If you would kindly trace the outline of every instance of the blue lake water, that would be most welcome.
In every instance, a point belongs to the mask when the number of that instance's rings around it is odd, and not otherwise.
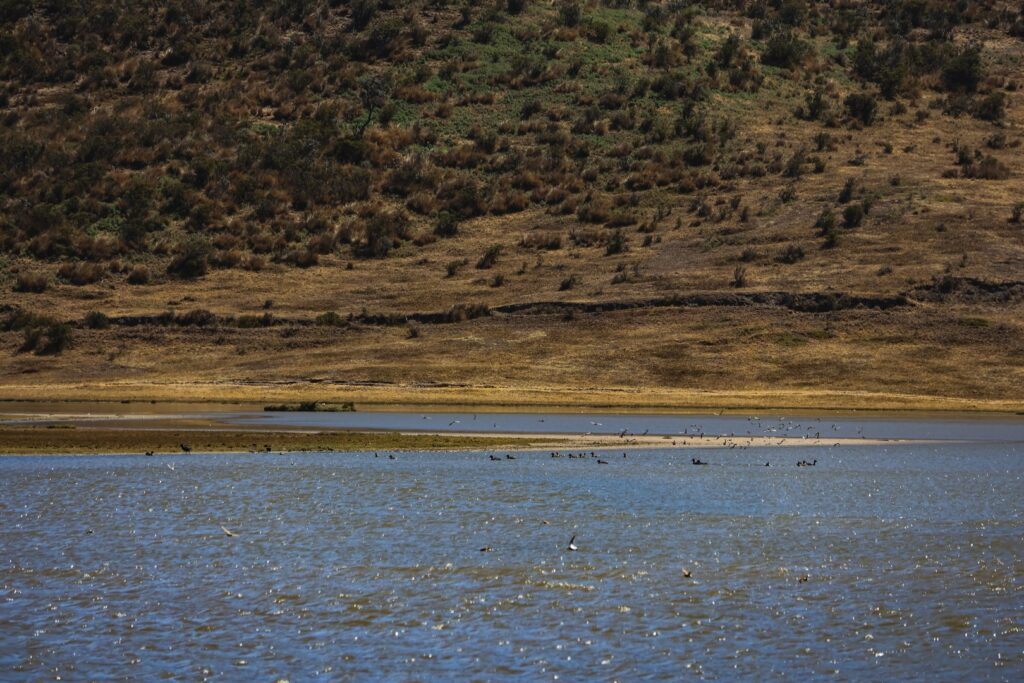
[[[609,464],[530,453],[491,463],[487,453],[401,453],[393,460],[370,453],[137,457],[24,457],[0,459],[0,680],[446,680],[1022,680],[1024,672],[1024,445],[982,442],[853,448],[637,450],[602,452]],[[796,468],[796,459],[818,459],[814,468]],[[713,464],[694,468],[692,456]],[[574,534],[578,551],[566,549]]]

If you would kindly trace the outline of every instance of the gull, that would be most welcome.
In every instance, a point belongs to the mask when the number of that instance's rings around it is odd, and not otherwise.
[[[234,537],[237,535],[236,533],[231,531],[225,527],[221,526],[222,531],[229,537]]]
[[[689,569],[684,567],[682,570],[682,574],[684,578],[689,578],[691,577],[691,573]]]
[[[575,551],[579,550],[575,543],[576,535],[574,534],[570,540],[569,545],[568,543],[567,549],[570,551]]]
[[[167,463],[167,468],[172,471],[175,471],[175,469],[173,465],[169,463]]]

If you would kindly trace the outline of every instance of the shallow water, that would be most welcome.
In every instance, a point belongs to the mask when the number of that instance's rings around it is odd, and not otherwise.
[[[495,463],[484,453],[402,453],[395,460],[366,454],[237,455],[155,457],[31,457],[0,460],[0,680],[53,679],[333,679],[708,680],[1021,680],[1024,670],[1024,446],[990,444],[916,445],[831,449],[659,450],[603,452],[608,465],[529,452]],[[817,458],[817,468],[796,468],[795,460]],[[712,462],[707,468],[689,465],[692,456]],[[579,551],[565,548],[574,533]]]
[[[323,412],[263,412],[259,413],[238,413],[228,417],[227,421],[264,427],[295,426],[325,428],[409,430],[453,432],[505,432],[509,433],[598,434],[715,435],[779,437],[897,439],[960,440],[983,441],[1024,441],[1024,418],[1007,416],[1001,419],[979,419],[966,416],[927,419],[869,415],[816,416],[767,413],[746,415],[676,414],[499,413]]]

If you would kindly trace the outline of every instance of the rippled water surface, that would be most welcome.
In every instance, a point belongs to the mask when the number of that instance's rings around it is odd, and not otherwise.
[[[980,443],[827,449],[657,450],[600,453],[609,464],[530,453],[493,463],[487,453],[351,454],[6,458],[0,462],[0,680],[307,679],[734,680],[1022,680],[1024,668],[1024,446]],[[796,468],[795,460],[817,458],[816,468]],[[707,468],[689,465],[693,456],[712,462]],[[574,533],[578,552],[566,549]]]

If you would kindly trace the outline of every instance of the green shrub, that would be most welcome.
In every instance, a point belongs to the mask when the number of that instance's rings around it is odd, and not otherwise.
[[[438,215],[437,219],[435,223],[433,232],[440,237],[455,237],[458,233],[458,220],[453,214],[447,211],[441,211]]]
[[[574,27],[578,25],[582,17],[582,8],[580,4],[577,0],[562,0],[559,6],[559,18],[562,25],[568,27]]]
[[[812,52],[809,44],[801,39],[792,31],[787,30],[774,33],[768,40],[762,58],[762,62],[768,65],[785,68],[793,68],[799,65]]]

